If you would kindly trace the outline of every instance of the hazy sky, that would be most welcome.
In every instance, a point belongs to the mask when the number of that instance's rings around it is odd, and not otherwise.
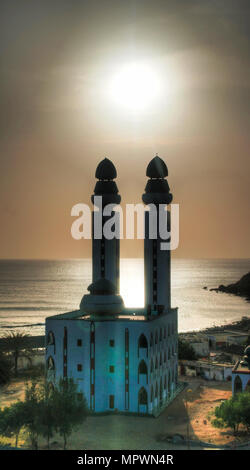
[[[249,93],[250,81],[249,58],[250,2],[238,0],[136,0],[85,0],[0,0],[1,81],[0,138],[0,193],[1,215],[0,258],[68,258],[90,256],[90,242],[72,240],[70,232],[72,220],[70,207],[79,202],[89,203],[95,182],[94,175],[98,162],[107,155],[114,163],[118,173],[117,183],[123,202],[139,203],[146,183],[145,168],[157,151],[169,167],[169,183],[175,202],[180,204],[180,245],[174,256],[181,257],[250,257],[250,230],[249,209],[250,187],[249,130]],[[162,85],[161,94],[149,108],[135,116],[113,103],[107,92],[108,84],[115,72],[127,62],[146,62],[160,78]],[[142,256],[142,242],[122,241],[121,256]]]

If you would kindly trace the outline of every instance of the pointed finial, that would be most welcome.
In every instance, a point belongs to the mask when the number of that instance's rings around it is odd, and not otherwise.
[[[165,178],[167,175],[168,177],[168,170],[166,165],[164,161],[157,155],[149,162],[146,173],[147,176],[151,178]]]
[[[116,178],[117,176],[116,168],[115,167],[113,163],[108,158],[104,158],[97,166],[95,175],[97,179],[102,180],[112,180]]]

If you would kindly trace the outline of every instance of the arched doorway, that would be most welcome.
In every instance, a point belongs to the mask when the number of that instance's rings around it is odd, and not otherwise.
[[[234,393],[237,393],[242,392],[242,383],[241,378],[237,375],[234,382]]]

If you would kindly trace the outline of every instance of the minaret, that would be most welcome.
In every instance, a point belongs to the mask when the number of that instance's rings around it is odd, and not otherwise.
[[[115,293],[119,294],[120,262],[120,242],[119,237],[110,240],[105,238],[103,234],[103,229],[100,234],[99,233],[100,238],[96,239],[94,235],[94,226],[96,221],[95,217],[98,215],[93,212],[92,215],[92,282],[94,283],[102,278],[112,282],[115,288]],[[94,204],[94,197],[98,195],[102,197],[102,210],[109,204],[119,204],[121,200],[116,183],[113,181],[117,176],[116,168],[109,159],[106,158],[101,161],[97,167],[95,176],[98,180],[95,186],[94,193],[91,198],[91,199]],[[104,224],[113,218],[115,214],[114,210],[110,216],[103,216],[101,229],[103,228]],[[116,216],[116,228],[119,223],[119,214],[117,211]],[[99,221],[101,216],[99,212]]]
[[[159,230],[159,212],[163,220],[166,228],[170,229],[170,215],[169,211],[164,210],[165,208],[159,205],[167,205],[172,201],[172,197],[167,180],[165,178],[168,174],[168,170],[164,161],[157,156],[150,161],[145,174],[150,178],[147,183],[142,199],[145,204],[149,206],[149,212],[145,210],[145,229],[144,252],[144,269],[145,291],[145,305],[149,315],[157,315],[165,311],[171,307],[170,290],[170,250],[161,250],[161,244],[170,240],[162,239]],[[150,240],[149,226],[151,216],[151,230],[155,231],[155,238]],[[150,208],[150,204],[154,204],[157,217],[150,215],[154,209]]]

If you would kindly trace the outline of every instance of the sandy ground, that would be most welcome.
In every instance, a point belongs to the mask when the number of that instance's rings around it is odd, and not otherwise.
[[[195,378],[188,378],[189,384],[186,390],[180,393],[168,408],[157,418],[126,416],[113,415],[88,417],[81,427],[71,435],[68,445],[69,449],[93,450],[98,449],[102,450],[119,449],[142,450],[187,449],[187,445],[174,445],[166,441],[166,435],[181,434],[186,438],[188,433],[191,440],[201,440],[215,445],[232,444],[243,440],[240,438],[235,438],[230,430],[218,430],[211,425],[206,415],[223,401],[231,396],[231,383],[225,382],[208,382]],[[24,381],[17,379],[0,390],[0,406],[3,407],[24,398]],[[52,448],[57,449],[62,448],[62,440],[59,435],[52,439]],[[26,447],[25,436],[20,435],[20,444]],[[46,448],[46,444],[41,438],[39,448]],[[192,446],[193,450],[207,447]]]

